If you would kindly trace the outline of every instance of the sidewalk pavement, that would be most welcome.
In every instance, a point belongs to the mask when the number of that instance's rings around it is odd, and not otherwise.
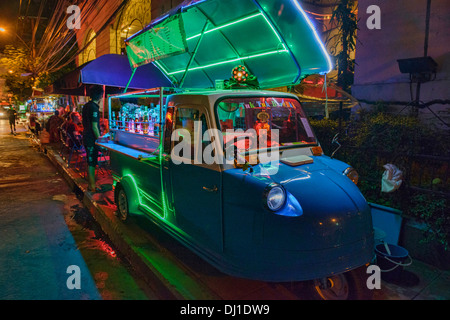
[[[18,136],[10,135],[9,123],[5,120],[0,120],[0,284],[0,300],[100,300],[101,296],[85,262],[67,225],[64,214],[68,211],[68,205],[72,191],[45,157],[31,149],[28,141],[23,134],[25,130],[20,126],[16,127]],[[72,286],[71,275],[80,275],[79,287]]]
[[[87,182],[79,171],[67,166],[58,153],[60,146],[52,145],[43,145],[44,151],[52,162],[60,171],[74,191],[82,195],[84,204],[99,223],[116,247],[125,257],[153,290],[157,292],[160,299],[224,300],[251,300],[255,299],[270,300],[299,300],[298,296],[294,294],[283,285],[234,278],[223,274],[214,269],[173,241],[145,219],[127,223],[120,222],[114,214],[116,209],[114,202],[113,191],[94,194],[87,192]],[[381,290],[374,290],[374,300],[450,300],[450,271],[442,271],[430,265],[414,260],[411,266],[404,268],[404,278],[401,283],[394,284],[382,281]],[[109,173],[99,174],[97,180],[99,185],[112,185],[113,181]]]

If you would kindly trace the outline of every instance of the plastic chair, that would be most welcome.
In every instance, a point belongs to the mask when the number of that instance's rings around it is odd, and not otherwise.
[[[102,174],[104,173],[109,173],[110,169],[110,161],[109,150],[99,147],[98,162],[98,166],[100,172],[101,170]]]
[[[66,132],[68,144],[70,148],[70,151],[67,162],[67,166],[70,167],[71,163],[72,157],[75,154],[77,156],[77,160],[75,164],[75,169],[78,169],[78,166],[81,162],[81,158],[85,157],[86,153],[86,152],[83,145],[77,137],[72,137],[71,134],[67,133]]]

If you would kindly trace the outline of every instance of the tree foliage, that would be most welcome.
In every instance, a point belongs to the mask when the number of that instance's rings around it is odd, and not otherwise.
[[[8,92],[12,93],[14,101],[23,101],[31,96],[34,85],[35,85],[36,75],[34,75],[35,65],[37,62],[32,60],[28,49],[20,46],[7,45],[0,59],[0,65],[2,65],[6,71],[4,74],[0,75],[1,78],[5,79],[5,84],[8,88]]]
[[[23,102],[31,96],[34,88],[43,90],[61,76],[75,67],[75,57],[78,52],[75,31],[66,27],[67,16],[66,9],[72,2],[65,0],[49,0],[37,2],[26,8],[25,18],[20,21],[21,28],[8,30],[9,34],[14,34],[15,42],[6,46],[0,56],[0,65],[6,70],[5,74],[0,75],[5,81],[9,93],[13,95],[14,100]],[[27,19],[27,15],[33,15],[33,18]]]
[[[357,37],[358,23],[358,19],[356,14],[357,2],[356,0],[341,0],[332,13],[331,22],[334,27],[337,28],[337,34],[330,38],[328,42],[334,42],[334,46],[332,49],[336,57],[338,74],[337,84],[344,90],[349,93],[354,80],[354,72],[355,60],[351,58],[351,52],[355,51]]]

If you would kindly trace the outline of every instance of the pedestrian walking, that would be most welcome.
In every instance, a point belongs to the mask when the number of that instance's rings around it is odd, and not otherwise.
[[[17,111],[16,111],[14,106],[11,106],[11,107],[8,111],[9,118],[9,122],[11,131],[11,135],[12,134],[16,135],[16,125]]]

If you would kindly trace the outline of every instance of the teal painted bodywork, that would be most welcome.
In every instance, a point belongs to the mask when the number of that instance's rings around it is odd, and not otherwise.
[[[306,280],[319,278],[347,271],[365,264],[372,258],[373,235],[370,209],[356,186],[348,178],[328,167],[324,168],[319,162],[308,166],[294,168],[281,164],[279,173],[269,179],[254,178],[237,169],[224,172],[224,202],[225,250],[233,251],[235,260],[241,262],[235,269],[236,274],[243,274],[251,278],[275,281]],[[285,187],[286,191],[296,199],[303,210],[299,217],[280,216],[254,203],[261,203],[261,195],[265,186],[275,181]],[[244,203],[237,189],[246,190]]]
[[[267,281],[299,281],[321,278],[351,270],[370,262],[373,257],[373,232],[370,208],[358,188],[344,173],[350,165],[324,155],[312,156],[312,163],[289,165],[284,163],[283,157],[289,157],[292,153],[309,151],[309,147],[299,146],[284,152],[280,160],[269,164],[258,164],[245,171],[226,164],[185,164],[175,165],[168,154],[161,149],[142,157],[136,157],[136,153],[117,152],[111,147],[111,166],[117,189],[123,187],[127,193],[130,213],[144,213],[156,224],[221,271],[234,276]],[[213,127],[216,123],[215,114],[207,107],[220,97],[199,94],[169,96],[171,104],[195,102],[200,111],[208,115],[208,124]],[[276,213],[265,207],[264,196],[267,188],[274,184],[281,186],[286,194],[286,203]]]
[[[347,165],[324,156],[316,157],[314,164],[292,167],[280,163],[278,174],[269,177],[253,175],[240,169],[217,171],[193,165],[176,166],[167,161],[163,167],[167,194],[167,216],[163,215],[163,205],[161,201],[161,186],[158,166],[154,163],[144,162],[112,154],[113,174],[123,177],[118,182],[127,189],[134,206],[130,206],[130,212],[146,212],[152,220],[206,260],[222,271],[235,276],[268,281],[296,281],[314,279],[344,272],[365,264],[372,259],[373,238],[370,208],[354,183],[340,172]],[[301,208],[296,217],[273,213],[264,207],[262,199],[265,188],[274,182],[283,186],[288,194]],[[203,189],[204,185],[218,189],[212,193]],[[286,210],[289,202],[281,209]]]

